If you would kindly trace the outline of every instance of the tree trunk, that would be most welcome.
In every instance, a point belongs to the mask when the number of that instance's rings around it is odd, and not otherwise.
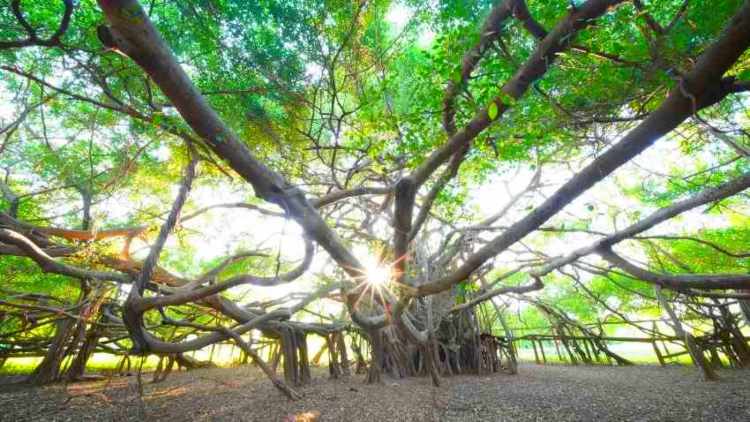
[[[54,382],[59,381],[60,377],[61,366],[64,359],[66,350],[71,338],[75,334],[74,329],[76,325],[76,320],[68,318],[56,321],[56,333],[48,348],[47,352],[43,360],[35,369],[29,378],[29,382],[36,385],[42,385]]]
[[[66,379],[69,381],[77,380],[82,378],[85,372],[86,364],[95,350],[100,336],[96,327],[93,326],[89,328],[84,341],[66,373]]]
[[[374,330],[368,332],[371,348],[371,360],[368,371],[366,382],[371,384],[373,383],[381,383],[381,374],[384,362],[384,348],[383,343],[382,332],[380,329]]]
[[[705,380],[709,381],[718,380],[718,376],[705,358],[701,349],[695,341],[694,337],[683,329],[682,325],[671,306],[661,292],[661,288],[657,286],[655,292],[658,300],[664,310],[668,315],[672,322],[674,331],[678,337],[683,338],[687,349],[694,363],[701,371]]]

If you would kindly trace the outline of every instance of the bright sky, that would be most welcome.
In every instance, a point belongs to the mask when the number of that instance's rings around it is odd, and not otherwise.
[[[394,2],[391,5],[385,17],[386,21],[392,25],[393,31],[396,34],[402,31],[413,17],[415,13],[413,9],[399,2]],[[429,28],[422,26],[420,29],[419,35],[417,38],[417,45],[422,48],[428,48],[431,44],[435,37],[435,33]]]

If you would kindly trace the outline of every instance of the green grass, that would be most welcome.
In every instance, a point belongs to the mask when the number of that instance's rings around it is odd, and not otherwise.
[[[609,349],[636,364],[643,365],[658,365],[659,363],[650,344],[621,343],[621,344],[609,344]],[[232,365],[238,360],[239,356],[237,349],[219,344],[211,355],[210,347],[190,355],[200,360],[208,360],[212,357],[212,361],[219,366],[227,367]],[[19,375],[30,374],[43,358],[9,358],[0,369],[0,375]],[[94,373],[107,373],[117,369],[122,357],[108,354],[96,353],[87,364],[87,371]],[[554,344],[547,342],[544,347],[547,364],[570,364],[566,357],[562,361],[558,356]],[[518,350],[519,354],[518,359],[523,362],[534,362],[534,352],[527,342],[520,342]],[[151,371],[156,368],[159,358],[155,356],[149,356],[143,363],[143,371]],[[686,354],[669,360],[669,364],[692,365],[690,356]],[[134,357],[131,360],[131,371],[136,371],[140,364],[140,358]],[[600,355],[602,359],[601,364],[609,364],[604,356]],[[674,352],[678,348],[672,348],[669,352]],[[566,353],[561,345],[561,352]]]
[[[651,344],[635,343],[608,344],[611,351],[636,364],[641,365],[660,365]],[[563,361],[558,357],[556,349],[552,343],[546,343],[544,347],[544,352],[547,363],[556,364],[570,364],[563,346],[560,346],[560,350],[564,357]],[[534,352],[531,347],[519,347],[519,360],[526,362],[535,362]],[[667,364],[692,365],[692,361],[689,355],[685,354],[674,358],[669,359]],[[601,364],[608,364],[605,355],[599,354],[602,360]],[[675,347],[671,347],[670,353],[679,350]],[[540,361],[542,355],[537,351]]]
[[[9,358],[0,369],[0,375],[11,375],[28,374],[32,372],[41,359],[39,358]]]
[[[9,358],[0,369],[0,375],[26,375],[31,373],[41,361],[42,357],[24,357],[20,358]],[[87,371],[97,373],[104,373],[114,371],[117,369],[120,363],[121,357],[107,354],[96,354],[91,357],[87,363]],[[143,362],[143,371],[150,371],[157,367],[159,358],[156,356],[150,356]],[[137,370],[140,364],[140,358],[131,358],[131,370]],[[69,359],[64,362],[63,367],[67,367],[69,363]]]
[[[219,344],[213,348],[210,346],[195,352],[188,353],[188,355],[202,361],[211,360],[215,365],[227,367],[233,365],[240,357],[239,349],[228,345]],[[35,368],[42,361],[42,357],[26,357],[22,358],[9,358],[0,369],[0,375],[23,375],[32,373]],[[87,363],[87,372],[98,373],[105,373],[117,370],[121,361],[122,357],[104,353],[96,353],[91,357]],[[155,369],[158,364],[159,356],[152,355],[147,357],[143,364],[143,371],[151,371]],[[140,358],[136,357],[131,357],[131,371],[136,371],[140,365]],[[66,367],[70,363],[69,359],[64,362],[63,367]]]

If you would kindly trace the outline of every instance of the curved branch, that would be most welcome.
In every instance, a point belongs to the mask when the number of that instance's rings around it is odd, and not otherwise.
[[[316,208],[320,208],[338,201],[344,199],[357,196],[370,195],[384,195],[392,192],[394,187],[358,187],[352,189],[335,191],[317,199],[311,201],[311,204]]]
[[[112,281],[120,283],[129,283],[131,280],[124,275],[116,273],[108,272],[92,271],[83,269],[60,262],[51,257],[42,249],[26,237],[21,234],[9,229],[0,228],[0,241],[7,244],[15,246],[24,253],[24,255],[35,261],[44,272],[54,273],[80,279],[87,279],[105,281]]]
[[[31,26],[24,16],[20,6],[21,0],[11,0],[11,10],[18,23],[23,27],[27,34],[27,38],[22,40],[6,41],[0,41],[0,50],[14,48],[19,48],[31,46],[41,46],[50,47],[62,45],[60,39],[67,30],[69,26],[74,7],[74,0],[62,0],[64,7],[64,11],[59,25],[55,32],[47,39],[40,39],[37,34],[36,30]]]
[[[461,89],[468,81],[473,71],[491,44],[497,40],[501,34],[501,29],[505,20],[511,17],[515,3],[524,3],[523,1],[509,0],[504,0],[492,8],[481,29],[479,42],[471,49],[465,53],[461,62],[461,69],[457,81],[451,80],[448,83],[445,90],[443,104],[443,128],[450,137],[456,134],[455,116],[456,112],[455,101]]]
[[[250,275],[244,275],[233,277],[224,281],[203,287],[189,290],[184,288],[172,291],[170,295],[150,297],[139,300],[138,307],[139,311],[145,311],[149,309],[166,306],[183,304],[189,302],[199,300],[236,286],[247,284],[266,287],[274,286],[293,281],[303,275],[309,267],[312,261],[313,256],[314,246],[312,242],[307,239],[306,244],[305,258],[302,263],[289,272],[273,277],[262,277]]]
[[[204,213],[217,208],[242,208],[259,212],[259,213],[270,216],[283,218],[286,214],[269,210],[252,204],[238,202],[236,203],[231,203],[217,204],[204,207],[188,215],[181,218],[180,221],[183,222],[193,219]]]
[[[744,274],[701,274],[679,275],[656,273],[639,267],[629,262],[614,252],[608,247],[603,247],[597,251],[600,256],[611,264],[621,269],[636,278],[643,281],[658,285],[662,287],[678,290],[689,288],[714,290],[715,289],[746,289],[750,288],[750,275]]]
[[[451,308],[451,312],[457,312],[474,306],[499,295],[513,293],[520,294],[538,290],[539,290],[545,287],[540,277],[532,277],[534,281],[530,284],[518,286],[507,286],[494,289],[485,292],[477,296],[469,301]],[[520,268],[517,269],[502,275],[500,279],[506,278],[518,272]]]
[[[130,238],[135,237],[145,232],[149,228],[144,226],[135,227],[94,231],[86,230],[76,230],[51,227],[36,227],[34,230],[45,235],[59,237],[67,240],[84,241],[93,241],[119,237],[123,237]]]
[[[440,166],[465,145],[469,144],[494,121],[510,108],[509,99],[517,100],[523,96],[533,82],[542,77],[557,58],[559,52],[564,51],[569,45],[579,30],[591,24],[594,20],[624,0],[589,0],[581,6],[572,10],[539,44],[527,61],[521,66],[511,79],[504,84],[501,90],[501,94],[493,99],[489,106],[479,110],[463,129],[450,136],[449,140],[439,148],[434,151],[412,174],[418,187],[422,185],[435,171]],[[493,106],[496,111],[491,118],[488,109]]]
[[[689,236],[681,236],[659,235],[650,235],[648,236],[636,236],[635,239],[643,239],[672,240],[683,240],[690,241],[705,245],[725,255],[735,258],[750,258],[750,253],[738,253],[732,252],[711,241]]]
[[[638,234],[693,208],[713,202],[739,193],[750,187],[750,173],[745,173],[742,177],[732,180],[717,187],[705,190],[690,198],[675,203],[671,206],[660,209],[649,216],[626,228],[596,241],[590,245],[580,248],[563,257],[552,260],[543,267],[532,272],[536,276],[543,276],[555,270],[571,263],[604,247],[610,247],[626,239],[631,238]]]
[[[211,344],[233,337],[222,331],[209,333],[194,339],[185,341],[180,343],[174,343],[163,341],[144,331],[144,339],[150,352],[166,354],[187,352],[200,349]],[[240,335],[263,324],[273,320],[285,319],[289,317],[288,310],[282,309],[263,314],[256,317],[231,329],[232,332]]]
[[[290,185],[284,178],[261,163],[209,105],[181,67],[171,51],[136,0],[98,0],[111,27],[100,27],[100,34],[105,34],[110,47],[118,49],[139,65],[170,100],[188,124],[213,152],[223,159],[253,187],[257,196],[280,206],[301,225],[310,238],[318,242],[345,271],[354,277],[363,267],[349,250],[326,224],[300,190]]]
[[[468,145],[463,147],[460,151],[453,155],[449,164],[440,177],[431,188],[427,195],[423,201],[416,219],[412,227],[408,236],[411,241],[415,238],[428,216],[437,197],[440,193],[451,180],[457,176],[459,167],[463,161],[468,150]]]
[[[143,314],[147,310],[143,306],[144,302],[143,293],[147,283],[151,278],[157,265],[158,259],[170,233],[174,228],[182,208],[186,200],[194,178],[197,164],[197,157],[191,147],[191,160],[186,169],[185,175],[180,185],[179,191],[168,216],[161,228],[159,234],[146,259],[124,305],[123,320],[133,342],[133,352],[137,354],[147,352],[150,346],[148,342],[149,334],[144,327]]]
[[[735,78],[722,78],[724,74],[738,59],[750,44],[750,3],[746,1],[721,35],[699,58],[695,66],[657,109],[627,135],[588,165],[562,186],[557,191],[534,210],[468,258],[457,270],[441,278],[420,286],[416,294],[423,296],[443,291],[465,279],[485,262],[505,250],[549,220],[574,199],[652,145],[659,139],[671,131],[698,110],[711,106],[729,95]],[[690,98],[683,93],[688,90]]]

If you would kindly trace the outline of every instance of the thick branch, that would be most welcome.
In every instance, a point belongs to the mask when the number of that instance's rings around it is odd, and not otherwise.
[[[623,270],[637,279],[671,289],[679,290],[688,288],[713,290],[716,289],[745,289],[750,288],[750,275],[744,274],[699,274],[677,275],[658,273],[652,272],[639,267],[629,262],[615,253],[608,246],[598,249],[598,253],[607,261],[611,264]]]
[[[278,174],[268,168],[254,157],[248,148],[211,108],[183,70],[170,50],[136,0],[100,0],[99,3],[111,26],[108,31],[110,46],[120,50],[136,62],[152,79],[169,99],[194,131],[202,138],[211,150],[228,162],[233,169],[252,185],[257,196],[279,205],[304,228],[309,237],[325,248],[334,260],[353,276],[361,272],[362,266],[325,223],[299,190],[291,186]]]
[[[529,58],[508,82],[504,84],[501,90],[502,94],[494,98],[489,106],[478,111],[472,119],[463,129],[452,135],[446,143],[431,154],[413,173],[414,179],[418,186],[422,185],[438,167],[444,163],[463,146],[468,144],[511,106],[506,98],[516,100],[523,96],[531,84],[543,76],[556,59],[559,52],[564,51],[570,44],[578,31],[590,24],[595,19],[605,13],[610,8],[622,2],[622,0],[589,0],[580,7],[573,10],[542,40]],[[490,107],[494,107],[497,111],[491,119],[488,111]]]
[[[112,281],[120,283],[129,283],[131,279],[121,274],[108,272],[92,271],[83,269],[60,262],[50,257],[47,253],[26,237],[19,233],[8,229],[0,228],[0,241],[18,248],[28,257],[35,261],[43,271],[67,276],[79,279],[86,279],[108,281]]]
[[[626,228],[596,241],[592,244],[578,249],[565,256],[553,260],[540,269],[533,271],[534,276],[543,276],[555,270],[571,263],[582,257],[596,252],[599,248],[611,246],[628,238],[632,238],[638,234],[693,208],[713,202],[739,193],[750,187],[750,172],[741,177],[714,188],[705,190],[690,198],[677,202],[670,206],[660,209],[649,216]]]
[[[465,279],[485,262],[506,249],[536,229],[555,215],[574,199],[646,149],[698,110],[713,105],[730,93],[734,78],[722,78],[723,74],[731,67],[750,44],[750,4],[746,2],[719,38],[700,57],[695,66],[657,109],[621,140],[578,173],[533,211],[471,256],[454,272],[442,278],[420,286],[417,293],[421,296],[432,294],[445,290]],[[691,93],[689,98],[684,92]]]

